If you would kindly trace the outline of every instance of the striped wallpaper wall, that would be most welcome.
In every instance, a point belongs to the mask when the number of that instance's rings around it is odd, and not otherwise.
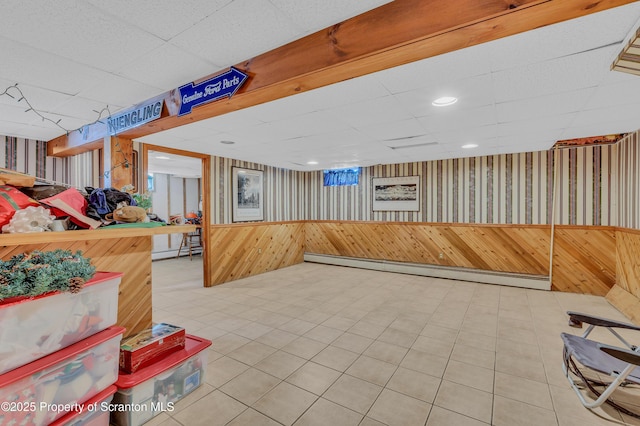
[[[63,158],[46,157],[47,142],[6,136],[0,136],[0,140],[4,140],[4,149],[0,149],[0,167],[26,173],[48,181],[68,184],[80,188],[92,185],[93,156],[91,152],[71,157]]]
[[[640,229],[640,130],[628,135],[618,143],[617,170],[618,181],[617,190],[618,199],[617,212],[617,216],[618,226],[634,229]]]
[[[271,167],[260,164],[247,162],[220,157],[212,157],[211,166],[212,185],[211,204],[211,224],[225,224],[232,223],[232,186],[231,182],[232,172],[232,167],[238,167],[264,171],[264,221],[268,222],[275,221],[292,221],[304,219],[303,197],[304,189],[304,172],[300,172]]]
[[[547,151],[375,166],[363,168],[359,186],[348,187],[324,187],[322,172],[299,172],[219,157],[212,157],[212,224],[232,223],[231,167],[264,170],[265,221],[318,220],[388,221],[507,224],[551,224],[554,183],[556,187],[556,205],[554,222],[558,224],[619,226],[640,229],[640,130],[629,135],[615,145],[567,148],[556,151]],[[46,142],[1,136],[5,143],[4,150],[0,149],[0,167],[17,170],[50,180],[82,187],[93,184],[94,154],[89,153],[67,158],[46,158]],[[371,208],[372,181],[373,177],[420,176],[420,212],[373,212]]]
[[[601,147],[575,148],[556,151],[546,151],[387,165],[363,168],[360,185],[348,187],[324,187],[321,171],[305,175],[305,217],[310,220],[390,221],[505,224],[551,224],[554,178],[554,172],[558,177],[555,224],[613,225],[616,197],[611,177],[616,148],[610,145]],[[420,175],[420,212],[372,212],[372,178]]]
[[[555,223],[574,225],[595,225],[616,226],[618,222],[616,216],[618,196],[616,189],[617,175],[616,159],[618,155],[618,145],[603,145],[599,146],[561,149],[556,152],[556,159],[555,170],[558,175],[558,181],[556,185],[556,218]]]

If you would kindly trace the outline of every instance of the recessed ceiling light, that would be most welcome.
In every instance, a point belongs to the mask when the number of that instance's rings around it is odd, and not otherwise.
[[[308,161],[307,164],[310,165],[317,165],[318,163],[318,161]]]
[[[227,140],[223,140],[219,142],[222,144],[230,145],[235,144],[235,143],[236,142]]]
[[[432,102],[432,105],[435,106],[439,107],[448,106],[455,104],[458,100],[456,97],[446,96],[437,99]]]
[[[170,157],[162,156],[157,156],[154,158],[158,159],[163,160],[170,160]]]
[[[472,143],[468,143],[470,144],[466,144],[461,147],[464,149],[468,149],[477,148],[478,146],[479,145]]]

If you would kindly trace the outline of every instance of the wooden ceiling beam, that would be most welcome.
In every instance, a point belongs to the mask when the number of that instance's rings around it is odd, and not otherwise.
[[[191,113],[183,116],[172,115],[165,107],[160,118],[133,129],[121,133],[124,137],[133,139],[339,82],[378,71],[479,44],[631,3],[636,0],[396,0],[385,5],[238,64],[234,66],[250,75],[249,79],[231,99],[212,102],[194,108]],[[62,136],[48,142],[48,156],[64,156],[74,154],[102,138],[99,127]],[[172,92],[164,94],[165,102],[172,102]],[[201,78],[201,82],[216,74]]]

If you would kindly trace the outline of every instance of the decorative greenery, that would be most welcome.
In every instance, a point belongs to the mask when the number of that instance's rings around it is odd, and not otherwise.
[[[82,252],[78,251],[73,255],[71,251],[58,249],[53,251],[44,252],[36,250],[29,254],[19,254],[6,261],[0,261],[0,300],[11,297],[22,296],[35,296],[56,290],[63,291],[78,292],[87,280],[93,277],[95,273],[95,267],[91,266],[90,259],[82,257]]]
[[[137,205],[145,210],[151,209],[152,205],[152,194],[146,190],[143,194],[137,192],[133,194],[134,187],[130,184],[122,187],[120,191],[126,192],[132,195]]]
[[[152,194],[147,191],[143,192],[145,193],[139,194],[141,193],[136,193],[132,195],[135,200],[137,205],[142,208],[146,210],[150,209],[152,206]]]

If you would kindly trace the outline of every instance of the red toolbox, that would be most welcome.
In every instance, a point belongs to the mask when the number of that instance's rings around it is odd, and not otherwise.
[[[125,339],[121,342],[120,355],[120,369],[127,373],[133,373],[143,367],[153,364],[158,358],[166,356],[168,353],[177,351],[183,349],[185,345],[185,332],[184,328],[164,323],[155,324],[151,327]]]

